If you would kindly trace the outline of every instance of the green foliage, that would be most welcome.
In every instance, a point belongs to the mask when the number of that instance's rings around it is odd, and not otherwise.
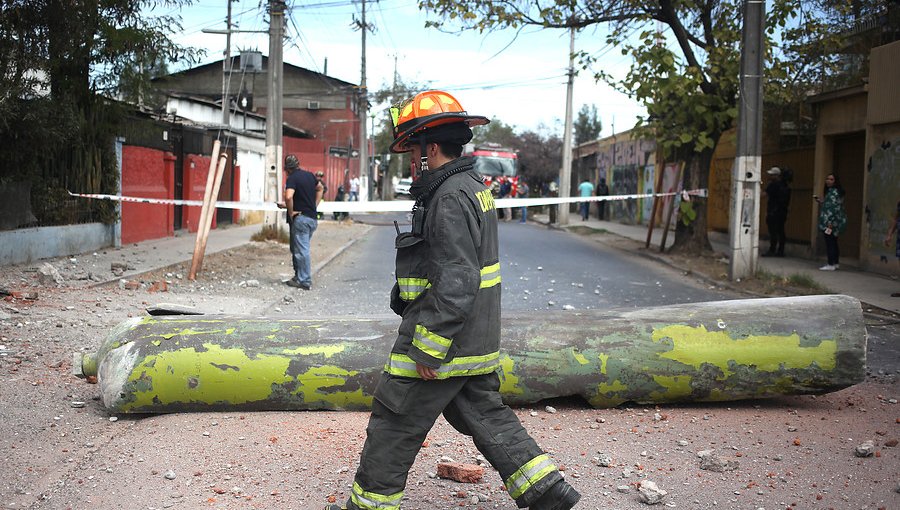
[[[494,117],[488,125],[473,128],[474,135],[473,142],[477,144],[489,142],[498,144],[504,147],[516,147],[518,140],[513,128]]]
[[[679,217],[684,226],[688,226],[697,219],[697,213],[691,201],[681,200],[679,207],[680,213]]]
[[[599,117],[596,105],[589,106],[585,103],[579,111],[573,123],[575,145],[590,141],[597,140],[602,129],[602,124]]]
[[[552,181],[558,177],[562,161],[562,140],[557,134],[551,134],[548,128],[540,126],[537,131],[526,131],[518,135],[518,141],[512,146],[518,149],[518,154],[520,173],[533,187]]]
[[[138,97],[154,71],[158,72],[165,61],[194,60],[196,53],[173,44],[168,38],[169,33],[180,28],[177,19],[170,16],[150,17],[142,15],[146,6],[174,7],[191,2],[174,0],[8,0],[0,3],[0,138],[9,143],[0,144],[0,182],[29,182],[32,192],[31,203],[40,224],[47,225],[89,221],[115,221],[115,210],[112,202],[72,200],[65,191],[112,193],[116,192],[118,171],[114,152],[115,140],[126,114],[123,108],[107,99],[121,94],[127,98]]]
[[[639,120],[636,135],[653,138],[668,157],[686,160],[685,187],[706,187],[712,153],[722,134],[734,124],[738,114],[743,0],[719,0],[708,2],[661,0],[624,0],[609,3],[584,0],[537,0],[533,2],[495,2],[491,0],[419,0],[419,5],[439,18],[428,25],[443,27],[450,25],[481,32],[510,28],[521,29],[527,26],[579,30],[601,26],[606,29],[606,43],[631,59],[631,68],[625,77],[615,77],[604,71],[600,57],[581,51],[578,56],[582,69],[593,70],[595,76],[640,102],[646,107],[647,116]],[[837,55],[838,43],[847,41],[843,34],[866,13],[877,12],[888,4],[883,0],[862,0],[851,2],[839,0],[774,0],[767,4],[765,37],[768,48],[764,82],[766,99],[777,105],[800,104],[809,93],[818,91],[846,58]],[[699,226],[690,230],[700,245],[707,245],[702,206],[696,211],[689,207]]]

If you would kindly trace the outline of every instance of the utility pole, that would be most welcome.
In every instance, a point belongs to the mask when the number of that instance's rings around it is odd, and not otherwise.
[[[758,259],[758,227],[761,165],[762,103],[762,70],[764,53],[765,0],[744,0],[740,91],[740,104],[737,154],[733,169],[730,217],[730,252],[729,277],[732,281],[756,274]]]
[[[358,99],[358,112],[360,132],[359,138],[360,142],[359,160],[360,166],[359,176],[361,180],[364,174],[367,176],[367,200],[374,200],[374,187],[372,167],[369,165],[368,150],[367,121],[367,106],[368,108],[366,77],[366,35],[368,28],[366,21],[366,1],[362,0],[361,5],[361,21],[360,26],[362,35],[361,56],[361,78]]]
[[[268,83],[266,122],[266,152],[265,156],[266,174],[265,202],[281,202],[280,178],[283,162],[283,46],[283,33],[285,4],[284,0],[270,0],[269,6],[270,20],[269,34]],[[277,212],[271,211],[266,214],[266,224],[279,225]]]
[[[574,55],[575,29],[574,25],[570,27],[570,44],[566,107],[565,128],[563,140],[563,152],[562,165],[559,176],[559,197],[566,198],[570,196],[571,180],[573,114],[572,110],[574,77]],[[559,207],[558,221],[560,225],[567,225],[569,222],[569,203],[561,203]]]
[[[230,100],[229,97],[229,88],[231,65],[230,51],[231,35],[232,5],[232,0],[227,0],[226,37],[226,46],[224,54],[223,67],[223,82],[222,105],[222,122],[227,128],[230,124],[229,119]]]
[[[223,67],[222,90],[222,122],[226,127],[230,125],[230,89],[229,85],[232,66],[230,51],[231,34],[236,33],[266,33],[266,31],[252,30],[236,30],[232,29],[232,4],[233,0],[227,0],[227,7],[226,30],[208,29],[201,29],[202,33],[226,35],[226,47],[224,52]]]

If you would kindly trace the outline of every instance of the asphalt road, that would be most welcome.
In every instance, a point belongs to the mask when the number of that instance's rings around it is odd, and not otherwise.
[[[503,290],[503,309],[507,311],[527,311],[569,308],[575,310],[629,308],[738,298],[734,293],[713,289],[695,279],[647,259],[565,232],[534,223],[522,224],[513,221],[500,223],[500,253]],[[325,314],[369,315],[389,314],[388,294],[393,282],[395,227],[392,222],[396,219],[402,232],[410,229],[404,214],[358,215],[353,219],[375,226],[366,237],[358,241],[339,257],[331,262],[316,278]]]
[[[715,287],[647,258],[561,230],[534,223],[520,224],[516,220],[499,224],[501,269],[503,288],[503,310],[509,312],[549,310],[623,309],[744,298],[748,297]],[[393,283],[395,220],[402,232],[411,228],[406,214],[385,214],[355,215],[354,220],[374,227],[370,232],[328,265],[317,277],[316,314],[325,316],[344,315],[354,316],[391,315],[387,297]],[[893,374],[900,370],[900,327],[895,320],[873,313],[866,313],[869,337],[867,365],[870,373],[877,376]]]
[[[73,285],[40,284],[29,267],[5,268],[6,285],[37,292],[40,299],[4,301],[0,326],[0,451],[5,455],[0,477],[0,508],[55,510],[72,508],[125,509],[311,509],[346,499],[365,436],[368,412],[195,412],[160,415],[115,415],[102,407],[97,386],[75,380],[71,374],[72,351],[92,351],[114,326],[128,317],[141,316],[150,303],[171,302],[213,311],[294,316],[388,316],[387,294],[392,284],[394,228],[390,216],[359,217],[375,227],[317,274],[312,292],[291,289],[280,282],[290,267],[285,246],[256,243],[208,258],[203,279],[193,282],[177,277],[185,268],[167,268],[140,276],[146,285],[133,290],[115,285],[85,286],[70,276]],[[645,509],[636,492],[637,482],[650,479],[667,492],[664,507],[689,509],[732,508],[900,508],[897,474],[900,470],[897,361],[898,325],[868,313],[870,377],[858,385],[831,394],[736,402],[590,408],[578,399],[563,398],[515,409],[518,417],[584,496],[579,508]],[[623,308],[741,297],[703,283],[631,251],[534,224],[503,223],[501,237],[505,309],[511,312],[552,309]],[[489,468],[481,484],[461,484],[432,477],[437,462],[444,457],[474,464],[478,454],[471,442],[439,419],[410,473],[404,510],[514,510],[498,474]],[[698,453],[709,450],[738,465],[733,471],[713,472],[701,468]],[[869,458],[856,457],[853,450],[869,439],[877,451]],[[150,291],[149,283],[170,279],[168,292]],[[72,259],[53,261],[74,276]],[[609,455],[608,466],[598,460]]]

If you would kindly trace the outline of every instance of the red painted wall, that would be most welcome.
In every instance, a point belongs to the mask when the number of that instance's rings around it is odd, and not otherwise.
[[[328,147],[319,140],[311,139],[302,139],[285,136],[283,140],[283,151],[284,155],[294,154],[299,158],[301,168],[311,172],[323,171],[325,183],[327,190],[324,199],[329,201],[334,199],[338,186],[344,185],[345,192],[349,192],[349,177],[345,170],[348,165],[348,159],[328,155]],[[349,160],[350,175],[357,175],[359,167],[359,158]],[[282,188],[286,179],[282,178]]]
[[[209,171],[210,157],[193,154],[186,154],[184,158],[184,199],[203,201]],[[197,232],[200,222],[201,206],[185,206],[183,210],[183,215],[182,226],[190,232]],[[212,228],[216,228],[216,223],[215,214],[213,213]]]
[[[170,153],[143,147],[124,145],[122,157],[122,195],[151,198],[172,199],[174,195],[174,167],[175,157]],[[161,238],[174,235],[173,218],[175,206],[169,205],[122,202],[121,212],[122,219],[122,243],[126,244],[151,239]]]

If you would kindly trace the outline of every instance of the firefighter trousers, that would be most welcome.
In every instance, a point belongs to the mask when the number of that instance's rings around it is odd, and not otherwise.
[[[490,374],[428,381],[420,379],[397,377],[384,373],[375,392],[375,398],[359,467],[355,477],[348,508],[366,510],[398,510],[400,506],[409,471],[428,433],[441,413],[456,430],[473,438],[476,447],[500,474],[509,493],[520,509],[529,506],[562,477],[557,468],[526,431],[512,410],[501,402],[499,374],[495,372]]]

